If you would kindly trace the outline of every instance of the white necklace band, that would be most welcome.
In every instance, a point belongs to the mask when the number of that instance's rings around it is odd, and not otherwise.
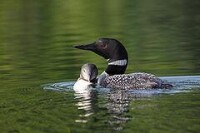
[[[108,65],[114,65],[123,66],[127,65],[127,60],[125,59],[121,60],[118,60],[108,63]]]

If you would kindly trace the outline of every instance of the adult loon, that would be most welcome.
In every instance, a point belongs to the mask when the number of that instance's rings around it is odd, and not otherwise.
[[[98,83],[100,86],[112,88],[127,89],[142,89],[163,88],[171,88],[172,86],[159,78],[152,74],[144,73],[138,73],[124,74],[128,64],[128,55],[126,50],[122,43],[115,39],[109,38],[101,38],[96,41],[90,44],[82,45],[78,45],[74,47],[79,49],[86,50],[90,50],[103,57],[108,61],[108,65],[106,69],[98,78]]]
[[[81,92],[88,89],[90,86],[96,82],[96,78],[98,74],[98,70],[96,66],[97,65],[86,63],[88,64],[84,64],[81,68],[81,71],[80,76],[74,85],[73,88],[76,92]]]

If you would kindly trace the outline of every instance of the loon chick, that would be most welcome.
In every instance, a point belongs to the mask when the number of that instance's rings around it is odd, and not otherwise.
[[[82,91],[87,89],[93,84],[96,82],[96,78],[98,74],[98,70],[96,66],[97,65],[86,63],[88,64],[85,64],[81,67],[81,71],[80,76],[75,84],[74,83],[73,89],[76,91]]]
[[[128,55],[126,50],[122,43],[115,39],[109,38],[101,38],[97,40],[97,41],[90,44],[82,45],[78,45],[74,47],[80,49],[85,50],[89,50],[103,57],[108,61],[108,65],[106,69],[98,78],[98,83],[100,86],[112,88],[127,89],[141,89],[162,88],[170,88],[173,86],[167,83],[166,83],[154,75],[153,74],[143,73],[138,73],[124,74],[128,64]]]

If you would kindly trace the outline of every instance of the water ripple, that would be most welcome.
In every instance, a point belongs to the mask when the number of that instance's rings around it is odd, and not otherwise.
[[[159,77],[164,80],[165,80],[170,83],[174,86],[172,89],[160,89],[142,90],[130,90],[129,92],[133,94],[137,94],[139,97],[142,96],[149,96],[157,94],[171,94],[185,92],[191,91],[193,88],[197,88],[200,87],[200,76],[173,76],[169,77]],[[73,86],[75,82],[76,81],[70,81],[72,82],[67,82],[51,83],[43,85],[43,89],[57,91],[68,91],[73,90]],[[109,93],[110,91],[110,89],[108,88],[101,88],[97,87],[93,89],[96,89],[98,92],[103,93]]]

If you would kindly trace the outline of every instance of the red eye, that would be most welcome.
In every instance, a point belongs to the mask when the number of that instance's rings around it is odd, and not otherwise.
[[[104,49],[107,48],[107,44],[105,43],[101,43],[100,47]]]

